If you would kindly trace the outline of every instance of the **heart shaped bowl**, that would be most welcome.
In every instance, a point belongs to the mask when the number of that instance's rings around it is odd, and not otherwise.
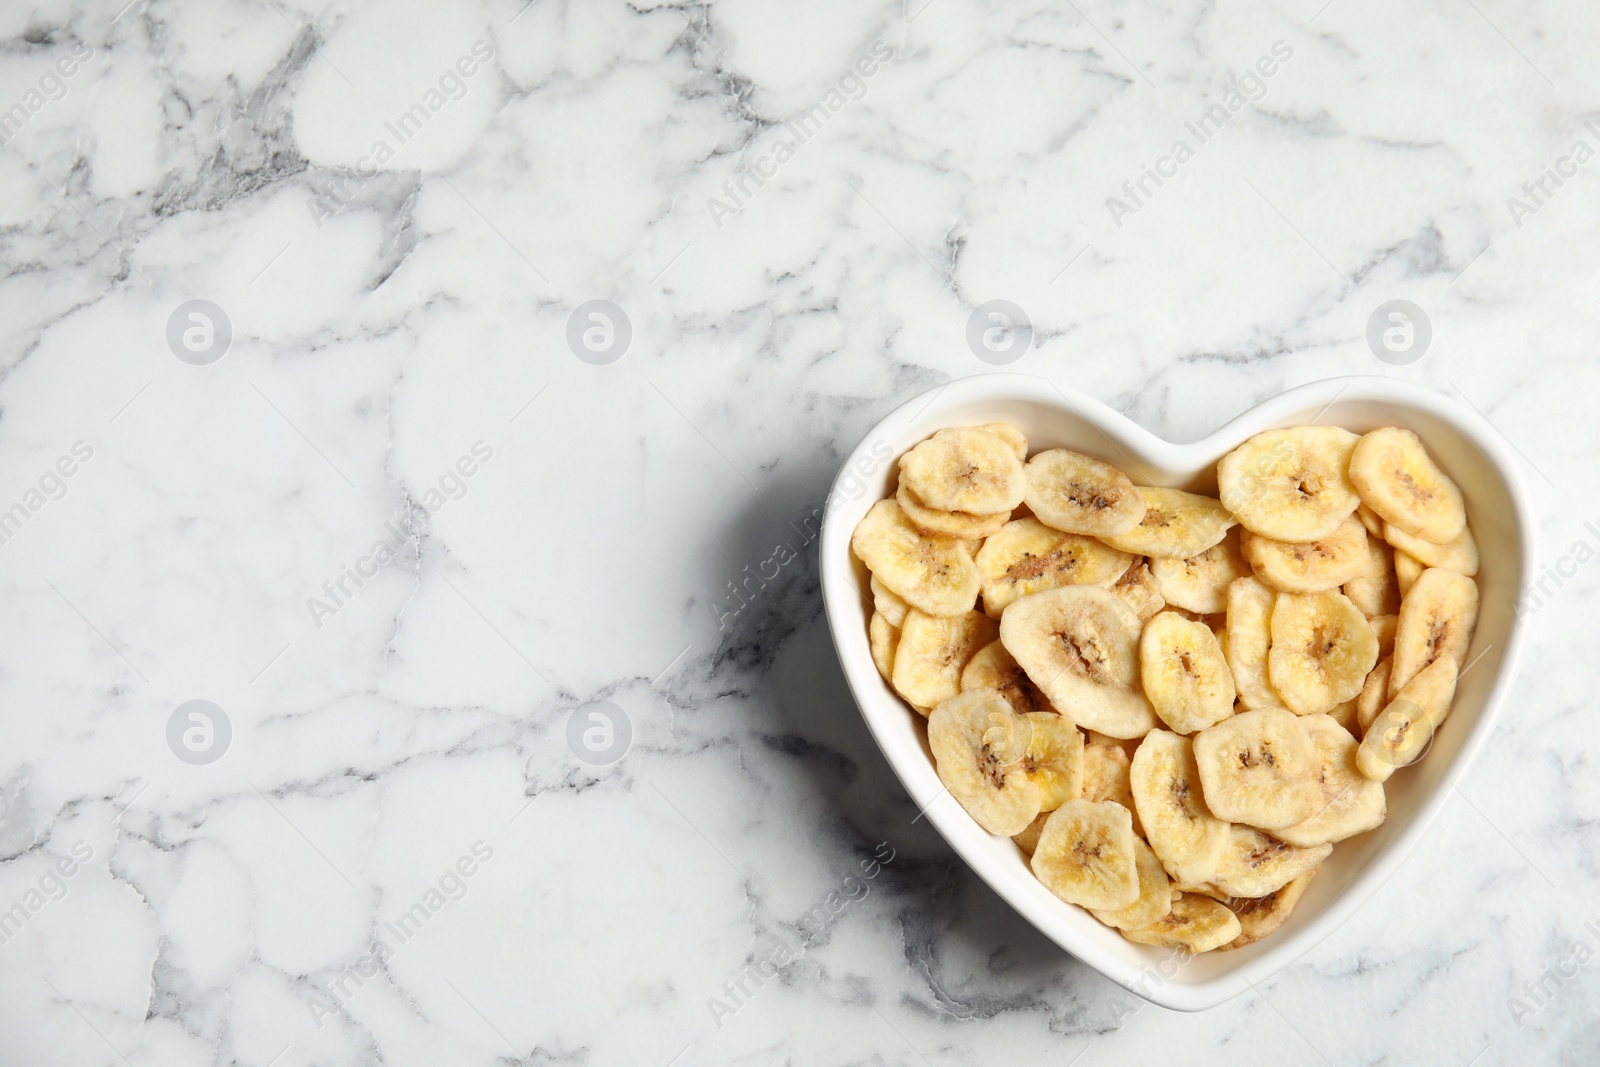
[[[1391,876],[1422,836],[1494,728],[1494,717],[1510,688],[1524,632],[1514,606],[1535,565],[1535,518],[1514,459],[1496,431],[1476,412],[1417,385],[1375,376],[1330,379],[1292,389],[1246,412],[1202,440],[1178,445],[1158,438],[1101,402],[1042,378],[1012,374],[987,374],[953,381],[905,402],[871,430],[847,460],[829,494],[820,541],[822,585],[827,616],[844,673],[870,730],[916,806],[978,875],[1038,929],[1068,952],[1141,997],[1174,1010],[1197,1011],[1222,1003],[1285,967],[1336,930]],[[1389,424],[1413,429],[1465,495],[1469,522],[1481,549],[1481,614],[1449,717],[1424,760],[1395,774],[1387,784],[1388,818],[1381,828],[1337,844],[1288,922],[1274,934],[1243,949],[1189,956],[1129,942],[1078,907],[1060,901],[1036,879],[1018,845],[984,831],[944,789],[936,773],[923,721],[881,678],[870,655],[867,626],[873,609],[866,571],[849,549],[851,532],[873,503],[893,492],[899,455],[941,427],[1010,420],[1028,436],[1030,452],[1064,446],[1119,466],[1137,483],[1217,494],[1216,462],[1246,438],[1268,429],[1318,422],[1363,432]]]

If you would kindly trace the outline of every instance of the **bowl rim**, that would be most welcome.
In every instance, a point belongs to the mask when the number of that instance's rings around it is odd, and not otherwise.
[[[1516,674],[1527,630],[1526,620],[1513,612],[1497,677],[1491,683],[1477,719],[1442,778],[1395,837],[1335,900],[1280,944],[1224,974],[1193,981],[1159,981],[1150,988],[1150,967],[1136,967],[1093,944],[1081,943],[1052,921],[1044,906],[1062,907],[1054,897],[1012,892],[1016,878],[964,844],[990,838],[942,787],[932,766],[902,766],[888,733],[889,723],[857,686],[857,676],[879,679],[859,626],[860,587],[848,541],[856,519],[845,519],[839,500],[859,501],[872,491],[840,493],[845,481],[874,458],[887,463],[873,445],[901,436],[944,396],[948,405],[978,401],[1030,402],[1061,408],[1101,434],[1121,452],[1118,438],[1131,442],[1151,463],[1167,469],[1197,469],[1193,456],[1223,452],[1297,411],[1319,404],[1324,412],[1339,400],[1365,401],[1407,408],[1447,423],[1487,458],[1511,503],[1520,552],[1516,597],[1519,604],[1537,567],[1536,518],[1520,467],[1507,440],[1476,409],[1410,381],[1374,375],[1330,377],[1290,388],[1242,412],[1198,440],[1182,444],[1167,441],[1096,398],[1042,376],[991,371],[953,379],[906,399],[871,428],[845,459],[824,503],[819,549],[824,605],[833,642],[852,696],[877,745],[914,804],[969,867],[1039,931],[1066,951],[1144,1000],[1179,1011],[1200,1011],[1227,1001],[1292,964],[1350,918],[1394,875],[1428,830],[1490,737]]]

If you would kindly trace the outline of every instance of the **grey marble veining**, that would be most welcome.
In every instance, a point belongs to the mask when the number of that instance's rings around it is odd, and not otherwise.
[[[0,13],[0,789],[0,1064],[184,1065],[1121,1063],[1185,1056],[1198,1064],[1590,1064],[1600,1049],[1600,926],[1593,672],[1595,369],[1600,15],[1576,5],[1180,4],[815,3],[197,3],[14,3]],[[917,814],[854,711],[820,612],[813,519],[846,452],[894,404],[951,378],[992,369],[967,343],[970,320],[995,299],[1023,309],[1028,347],[1010,368],[1072,382],[1172,440],[1193,439],[1285,387],[1340,373],[1393,374],[1479,407],[1526,460],[1551,573],[1505,725],[1422,846],[1354,921],[1255,993],[1193,1017],[1144,1004],[1047,942],[972,875]],[[1372,312],[1395,298],[1424,308],[1434,336],[1419,359],[1383,363],[1365,341]],[[627,716],[626,755],[604,766],[574,758],[568,722],[600,701]],[[617,345],[616,323],[574,315],[597,299],[622,308],[632,334],[617,360],[581,347]],[[193,699],[221,707],[232,733],[219,760],[217,726],[173,714]]]

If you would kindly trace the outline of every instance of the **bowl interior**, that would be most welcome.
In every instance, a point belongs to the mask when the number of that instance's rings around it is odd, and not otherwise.
[[[1374,892],[1416,841],[1447,790],[1489,731],[1488,713],[1515,651],[1517,594],[1532,566],[1524,496],[1504,450],[1477,416],[1439,396],[1389,379],[1341,379],[1292,390],[1241,416],[1199,442],[1182,446],[1162,441],[1097,402],[1027,375],[988,375],[949,384],[928,399],[916,398],[887,418],[852,456],[829,502],[822,542],[824,587],[831,626],[849,681],[870,727],[916,803],[981,875],[1048,936],[1107,975],[1159,1003],[1191,1010],[1224,1000],[1307,951]],[[923,722],[885,683],[872,664],[866,628],[873,609],[866,571],[849,551],[849,533],[871,505],[894,490],[897,457],[939,427],[1008,420],[1028,435],[1030,451],[1067,446],[1125,469],[1134,482],[1216,493],[1215,463],[1246,437],[1266,429],[1316,421],[1360,432],[1391,424],[1413,429],[1465,493],[1470,524],[1481,550],[1480,617],[1450,716],[1424,761],[1395,774],[1386,785],[1389,817],[1379,829],[1337,844],[1288,923],[1274,935],[1241,950],[1208,953],[1189,959],[1127,941],[1077,907],[1060,902],[1036,880],[1015,843],[985,833],[941,787],[928,750]]]

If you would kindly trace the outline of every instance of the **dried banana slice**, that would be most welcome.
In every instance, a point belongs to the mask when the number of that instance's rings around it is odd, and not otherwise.
[[[1038,842],[1050,812],[1041,812],[1024,830],[1013,836],[1013,839],[1027,856],[1031,857],[1036,849]]]
[[[1276,931],[1286,922],[1321,866],[1317,866],[1298,876],[1279,889],[1262,897],[1254,898],[1229,898],[1228,905],[1240,922],[1242,932],[1232,941],[1220,947],[1224,950],[1238,949],[1259,940]]]
[[[1011,836],[1022,832],[1040,812],[1041,791],[1025,770],[1024,758],[1027,750],[1029,728],[1026,717],[1017,714],[997,691],[978,690],[954,696],[933,708],[927,723],[928,740],[941,782],[979,825],[992,834]]]
[[[1013,602],[1004,613],[998,630],[1003,644],[1056,709],[1080,725],[1119,738],[1140,737],[1156,724],[1154,713],[1138,686],[1138,656],[1139,622],[1127,605],[1112,593],[1094,586],[1067,586],[1028,596]]]
[[[1170,949],[1181,949],[1193,954],[1219,949],[1237,939],[1241,931],[1240,921],[1230,909],[1209,897],[1182,892],[1172,901],[1169,914],[1150,926],[1134,930],[1123,930],[1123,936],[1130,941]]]
[[[1309,542],[1329,535],[1358,507],[1357,493],[1348,476],[1350,458],[1359,436],[1338,427],[1314,425],[1267,431],[1253,437],[1218,461],[1218,481],[1222,502],[1250,532],[1281,541]]]
[[[961,671],[960,688],[963,692],[979,689],[990,689],[999,691],[1017,712],[1025,714],[1036,712],[1057,713],[1048,701],[1004,647],[1002,642],[997,639],[976,652]]]
[[[869,645],[875,665],[886,681],[892,681],[893,661],[899,638],[899,629],[890,623],[881,612],[875,611],[869,622]]]
[[[926,536],[912,523],[894,500],[882,500],[873,506],[852,533],[851,550],[886,588],[927,615],[958,616],[970,611],[976,602],[980,583],[977,568],[966,548],[958,540]]]
[[[1479,594],[1476,584],[1471,578],[1445,568],[1428,568],[1422,572],[1402,601],[1396,632],[1389,692],[1392,698],[1424,667],[1435,658],[1445,655],[1453,656],[1459,665],[1464,663],[1478,616]]]
[[[1376,538],[1365,538],[1365,562],[1361,571],[1344,583],[1342,591],[1368,617],[1397,613],[1401,595],[1394,563],[1394,553],[1388,545]]]
[[[1395,550],[1393,554],[1397,586],[1402,599],[1409,592],[1411,587],[1425,568],[1423,564],[1414,557],[1403,551]]]
[[[956,617],[931,616],[912,608],[907,614],[894,655],[892,683],[897,692],[914,705],[934,707],[959,693],[963,669],[978,651],[996,639],[996,623],[980,612],[973,611]]]
[[[1217,818],[1269,830],[1295,825],[1313,816],[1322,799],[1315,775],[1318,768],[1317,753],[1298,716],[1282,709],[1267,708],[1245,711],[1194,736],[1193,750],[1206,806]]]
[[[1455,540],[1467,525],[1462,494],[1453,481],[1435,464],[1419,437],[1412,431],[1396,427],[1384,427],[1363,435],[1349,459],[1349,476],[1362,501],[1386,521],[1415,536],[1443,545]]]
[[[1363,737],[1373,722],[1386,705],[1392,659],[1392,655],[1385,655],[1370,672],[1361,693],[1357,699],[1357,729],[1351,732],[1358,737]]]
[[[974,559],[979,570],[984,609],[991,617],[998,618],[1007,606],[1020,597],[1067,585],[1109,585],[1126,573],[1134,557],[1109,547],[1095,538],[1061,532],[1032,518],[1010,521],[988,538]]]
[[[1116,468],[1082,454],[1065,449],[1053,449],[1036,454],[1026,465],[1027,490],[1024,501],[1036,517],[1047,525],[1062,531],[1102,537],[1124,533],[1136,526],[1144,514],[1145,501],[1128,477]]]
[[[1172,612],[1162,612],[1145,624],[1140,641],[1141,677],[1145,695],[1162,721],[1175,732],[1187,735],[1208,728],[1232,715],[1236,696],[1232,676],[1213,631],[1205,623],[1189,621]]]
[[[1469,527],[1463,527],[1461,534],[1451,541],[1441,545],[1410,534],[1390,522],[1385,527],[1384,537],[1390,545],[1406,553],[1427,567],[1440,567],[1456,571],[1467,576],[1475,576],[1480,563],[1479,549]]]
[[[1108,801],[1118,803],[1130,811],[1134,833],[1141,837],[1146,836],[1137,812],[1131,789],[1130,768],[1131,757],[1121,741],[1089,730],[1084,743],[1082,798],[1093,801]]]
[[[1258,578],[1279,591],[1294,593],[1312,593],[1335,589],[1360,575],[1369,568],[1371,559],[1366,531],[1354,516],[1348,518],[1332,533],[1316,540],[1304,542],[1283,542],[1246,532],[1242,536],[1243,553]]]
[[[875,610],[885,618],[889,624],[897,628],[903,625],[905,616],[910,605],[886,586],[875,576],[871,576],[870,583]]]
[[[1040,810],[1045,812],[1053,811],[1067,801],[1080,798],[1082,792],[1084,737],[1071,720],[1052,712],[1028,713],[1029,740],[1024,759],[1024,770],[1039,788],[1041,797]]]
[[[1040,881],[1060,899],[1089,909],[1112,910],[1130,906],[1141,896],[1135,844],[1129,813],[1119,805],[1075,799],[1068,801],[1049,816],[1031,859],[1031,868]]]
[[[1385,782],[1396,769],[1414,763],[1426,753],[1438,728],[1449,714],[1457,679],[1457,663],[1453,656],[1446,654],[1436,658],[1414,676],[1395,696],[1377,717],[1364,735],[1357,757],[1357,765],[1362,774],[1375,782]]]
[[[1316,812],[1296,825],[1272,830],[1274,836],[1296,847],[1306,848],[1335,843],[1373,829],[1382,824],[1386,817],[1386,798],[1382,785],[1364,775],[1357,766],[1359,742],[1344,728],[1327,716],[1308,716],[1300,721],[1312,744],[1318,766],[1315,777],[1320,794]]]
[[[1228,589],[1226,624],[1226,651],[1239,701],[1245,708],[1282,707],[1282,700],[1271,686],[1269,672],[1269,651],[1271,644],[1271,621],[1277,593],[1253,576],[1232,581]]]
[[[1185,558],[1195,556],[1219,543],[1237,521],[1216,499],[1175,489],[1152,487],[1136,487],[1147,506],[1138,524],[1125,533],[1101,535],[1101,539],[1113,547],[1129,553],[1154,557]]]
[[[1027,482],[1013,447],[991,432],[973,428],[942,429],[907,452],[900,460],[900,483],[930,508],[983,515],[1009,511],[1022,502]]]
[[[1142,623],[1146,622],[1165,607],[1165,602],[1153,573],[1152,562],[1144,557],[1136,557],[1126,572],[1109,587],[1111,591],[1124,601],[1133,611]]]
[[[1261,898],[1279,890],[1296,878],[1314,869],[1331,853],[1333,846],[1326,844],[1307,849],[1297,848],[1256,829],[1240,826],[1231,826],[1227,846],[1211,884],[1234,897]]]
[[[964,539],[983,539],[995,533],[1009,520],[1010,512],[1004,511],[992,514],[976,514],[930,508],[905,485],[901,484],[897,490],[895,499],[909,520],[918,528],[928,535]]]
[[[1171,911],[1173,895],[1170,881],[1159,859],[1145,842],[1135,837],[1134,844],[1139,893],[1133,903],[1117,910],[1093,910],[1092,914],[1103,924],[1120,929],[1145,929],[1164,919]]]
[[[1222,541],[1197,555],[1185,558],[1158,558],[1151,561],[1150,568],[1162,597],[1166,603],[1203,615],[1221,613],[1226,610],[1228,587],[1235,579],[1251,575],[1251,568],[1241,551],[1239,531],[1235,529],[1228,532]]]
[[[1368,621],[1378,642],[1380,657],[1387,657],[1392,653],[1398,626],[1398,608],[1395,613],[1369,617]]]
[[[1027,458],[1028,443],[1026,437],[1019,428],[1010,423],[1002,421],[980,425],[972,428],[993,434],[1011,447],[1019,462],[1025,462]]]
[[[1369,624],[1352,602],[1340,592],[1278,595],[1272,614],[1272,643],[1268,658],[1270,682],[1290,710],[1302,715],[1323,713],[1358,695],[1377,659],[1377,642]]]
[[[1384,520],[1364,503],[1358,506],[1356,514],[1359,519],[1372,537],[1380,539],[1384,538]]]
[[[1229,824],[1213,815],[1204,800],[1200,778],[1190,739],[1164,730],[1153,730],[1144,738],[1130,765],[1130,784],[1135,806],[1148,840],[1171,877],[1182,884],[1195,885],[1211,881],[1228,841]]]

